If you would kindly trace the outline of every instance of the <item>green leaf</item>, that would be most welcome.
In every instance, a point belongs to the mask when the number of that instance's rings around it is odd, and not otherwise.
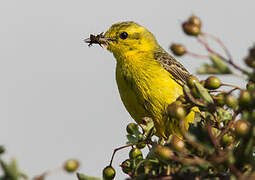
[[[136,137],[137,137],[142,134],[139,130],[140,129],[135,129],[134,132],[133,132]]]
[[[202,100],[197,99],[194,97],[193,96],[190,89],[187,85],[184,85],[183,87],[183,91],[185,95],[186,96],[187,96],[189,100],[193,103],[198,106],[205,107],[207,106],[202,102],[200,101]]]
[[[214,102],[211,96],[205,88],[198,82],[194,82],[195,87],[199,94],[202,100],[203,98],[204,102],[208,105],[209,104],[213,104]]]
[[[216,110],[217,116],[218,114],[217,119],[217,121],[220,122],[227,122],[232,119],[232,114],[228,111],[221,107],[217,107]]]
[[[152,118],[146,117],[144,117],[142,123],[140,125],[142,128],[145,136],[147,137],[151,137],[155,132],[154,122],[153,122]]]
[[[15,169],[17,168],[15,167],[15,168],[12,166],[17,166],[16,165],[12,163],[11,167],[6,163],[2,160],[0,158],[0,163],[6,177],[8,177],[9,180],[18,180],[18,173]]]
[[[232,72],[228,66],[227,63],[226,63],[219,57],[215,54],[211,54],[210,59],[212,61],[212,65],[208,64],[207,63],[203,64],[202,65],[197,71],[198,74],[231,74]]]
[[[101,178],[89,176],[79,173],[76,174],[79,180],[104,180]]]
[[[139,142],[139,141],[138,137],[136,137],[132,135],[129,134],[126,136],[128,140],[129,141],[125,144],[129,145],[130,144],[134,144]]]
[[[9,164],[9,168],[11,171],[16,173],[17,175],[19,171],[18,172],[18,167],[16,159],[11,159],[10,163]]]
[[[215,54],[211,54],[210,59],[212,62],[214,66],[215,67],[219,70],[221,74],[230,74],[232,73],[227,64],[219,57]]]
[[[25,173],[21,172],[20,171],[18,168],[17,161],[15,159],[11,159],[10,163],[8,164],[4,162],[4,161],[0,159],[0,163],[4,172],[4,176],[9,178],[7,179],[10,180],[18,180],[21,176],[24,179],[28,179],[28,177]]]
[[[5,152],[5,148],[1,145],[0,146],[0,154],[3,154]]]
[[[212,65],[210,65],[206,63],[202,64],[200,68],[197,70],[197,74],[222,74],[217,68]]]
[[[196,114],[195,115],[194,119],[193,124],[200,122],[202,120],[201,113],[202,112],[192,111]]]

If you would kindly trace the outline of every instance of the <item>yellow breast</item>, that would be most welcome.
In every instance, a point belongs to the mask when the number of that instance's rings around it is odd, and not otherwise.
[[[117,59],[116,75],[116,79],[118,86],[119,92],[122,100],[127,110],[135,121],[140,124],[142,117],[149,117],[153,118],[157,131],[157,135],[161,137],[165,137],[165,119],[164,119],[167,106],[171,103],[175,101],[177,97],[183,93],[182,88],[160,64],[150,56],[142,54],[138,55],[134,56],[130,55],[130,56],[120,60]]]

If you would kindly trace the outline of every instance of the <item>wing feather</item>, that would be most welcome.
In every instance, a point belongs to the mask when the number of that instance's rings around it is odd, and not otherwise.
[[[175,58],[163,50],[161,50],[154,53],[154,55],[155,59],[160,63],[165,70],[167,70],[178,83],[183,86],[186,82],[186,81],[190,75],[190,73],[186,70],[182,64],[178,62]]]

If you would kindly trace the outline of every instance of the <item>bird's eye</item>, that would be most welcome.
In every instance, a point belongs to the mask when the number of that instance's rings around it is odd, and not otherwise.
[[[124,40],[125,39],[128,37],[128,33],[124,31],[120,34],[120,38]]]

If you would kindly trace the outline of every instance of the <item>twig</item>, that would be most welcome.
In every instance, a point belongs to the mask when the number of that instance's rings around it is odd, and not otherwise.
[[[215,54],[214,50],[212,50],[209,46],[207,42],[202,39],[198,37],[197,39],[199,43],[201,43],[209,53],[214,54]]]
[[[201,33],[202,36],[210,38],[216,41],[217,43],[218,41],[218,43],[223,49],[228,57],[228,59],[232,59],[231,53],[229,51],[224,43],[217,37],[211,34],[206,33],[202,32]]]
[[[226,128],[223,129],[220,134],[217,138],[218,143],[221,139],[228,131],[231,127],[236,117],[239,113],[240,112],[234,112],[233,117],[232,115],[232,120],[230,121],[226,127]]]
[[[211,140],[214,145],[215,148],[218,153],[218,154],[222,154],[222,150],[220,149],[219,142],[218,142],[216,137],[213,135],[211,123],[210,125],[208,122],[207,127],[208,133]]]
[[[238,70],[245,74],[249,75],[249,72],[246,71],[237,65],[231,60],[233,59],[227,59],[222,56],[221,55],[210,48],[207,42],[199,37],[197,38],[200,43],[204,46],[209,53],[214,54],[218,56],[220,58],[225,62],[231,65]]]
[[[243,89],[238,86],[229,84],[222,83],[221,86],[233,87],[234,89],[243,90]]]
[[[209,163],[209,162],[202,158],[196,156],[192,158],[182,158],[174,155],[173,157],[172,155],[172,159],[175,161],[182,163],[192,164],[196,164]]]
[[[132,146],[133,147],[135,145],[143,144],[143,143],[147,144],[151,144],[151,142],[147,142],[149,141],[145,142],[141,142],[127,145],[119,147],[119,148],[114,149],[111,159],[110,163],[110,167],[112,165],[113,159],[115,155],[116,152],[122,149]]]
[[[207,59],[211,57],[208,55],[202,55],[192,52],[191,52],[187,50],[186,49],[186,54],[196,58],[203,59]]]
[[[234,91],[239,89],[237,88],[233,88],[235,89],[232,89],[227,93],[230,94]]]
[[[47,170],[40,175],[34,177],[33,180],[35,180],[46,179],[44,178],[50,174],[53,174],[58,172],[62,170],[62,167],[57,167],[59,168]]]
[[[220,89],[216,89],[218,90],[209,90],[209,93],[219,92],[220,93],[225,93],[225,91]],[[217,98],[218,97],[214,98],[217,99]]]

